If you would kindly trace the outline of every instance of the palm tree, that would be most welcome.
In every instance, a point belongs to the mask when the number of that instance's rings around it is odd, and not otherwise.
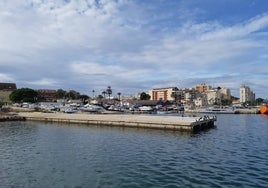
[[[117,93],[119,101],[120,103],[120,100],[121,92],[119,92]]]
[[[105,95],[107,94],[106,91],[103,91],[102,93],[105,100]]]
[[[110,96],[112,93],[112,91],[111,86],[108,86],[106,91],[109,97],[109,101],[110,100]]]
[[[93,95],[93,99],[95,97],[94,95],[95,91],[94,88],[92,91]]]

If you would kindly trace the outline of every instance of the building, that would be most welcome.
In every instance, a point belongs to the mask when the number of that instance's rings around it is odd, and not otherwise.
[[[255,100],[255,93],[252,91],[251,91],[249,87],[245,85],[241,85],[240,88],[240,103],[250,102],[254,102]]]
[[[220,90],[221,98],[222,100],[226,100],[230,101],[231,99],[231,92],[229,88],[221,88]]]
[[[187,101],[192,101],[192,100],[197,98],[198,95],[196,90],[194,89],[196,88],[183,88],[182,91],[182,95],[181,99],[186,102]]]
[[[155,88],[149,91],[149,95],[151,96],[151,100],[175,100],[174,94],[175,96],[176,91],[178,91],[178,88],[176,87],[168,87],[166,88]]]
[[[0,83],[0,102],[8,103],[11,102],[9,98],[9,96],[13,91],[17,89],[17,88],[15,83]]]
[[[197,85],[195,86],[195,90],[198,92],[202,93],[208,91],[212,89],[212,86],[211,86],[207,84],[203,83],[199,85]]]
[[[194,99],[195,108],[196,107],[201,107],[208,106],[207,95],[205,94],[201,96],[196,98],[197,99]]]
[[[208,105],[220,104],[221,100],[221,95],[220,90],[216,89],[212,89],[208,91],[206,91],[206,93]]]
[[[37,89],[39,101],[40,100],[44,102],[53,102],[57,100],[56,97],[57,92],[56,90],[46,89],[39,89],[38,91]]]

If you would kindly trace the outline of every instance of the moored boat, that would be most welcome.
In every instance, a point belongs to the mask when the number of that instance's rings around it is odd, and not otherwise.
[[[211,107],[209,108],[199,110],[199,113],[206,113],[221,114],[236,114],[239,112],[232,108],[217,108]]]
[[[260,113],[263,114],[268,114],[268,105],[264,104],[260,106]]]
[[[142,111],[152,111],[153,110],[152,107],[148,106],[143,106],[139,107],[139,110]]]
[[[78,111],[70,107],[64,110],[66,111],[63,112],[68,113],[76,113]]]
[[[100,106],[92,104],[88,104],[83,107],[79,109],[82,111],[87,112],[100,112],[103,108]]]

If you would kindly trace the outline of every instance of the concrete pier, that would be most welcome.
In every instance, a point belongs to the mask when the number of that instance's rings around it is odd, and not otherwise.
[[[62,123],[82,124],[91,125],[117,126],[128,127],[133,127],[148,128],[157,129],[172,130],[185,131],[196,132],[214,127],[214,123],[217,119],[214,117],[210,117],[206,116],[202,117],[191,117],[169,116],[163,116],[129,115],[117,115],[85,114],[76,114],[54,113],[43,113],[37,112],[27,113],[19,113],[19,116],[27,120],[32,121],[40,121]]]

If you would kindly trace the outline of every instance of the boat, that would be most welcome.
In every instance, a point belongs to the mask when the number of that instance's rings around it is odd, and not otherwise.
[[[263,114],[268,114],[268,105],[264,104],[260,106],[260,113]]]
[[[207,108],[199,110],[199,113],[206,113],[221,114],[236,114],[239,112],[232,108],[220,108],[210,107],[208,108]]]
[[[100,106],[92,104],[89,104],[85,105],[85,106],[81,108],[80,107],[81,111],[88,112],[98,112],[102,110],[103,108]]]
[[[161,110],[157,110],[156,113],[160,115],[167,114],[169,112],[167,111]]]
[[[68,113],[76,113],[78,111],[74,109],[69,107],[70,108],[65,109],[65,111],[63,112]]]
[[[152,107],[148,106],[143,106],[139,107],[139,110],[142,111],[152,111],[153,110]]]

